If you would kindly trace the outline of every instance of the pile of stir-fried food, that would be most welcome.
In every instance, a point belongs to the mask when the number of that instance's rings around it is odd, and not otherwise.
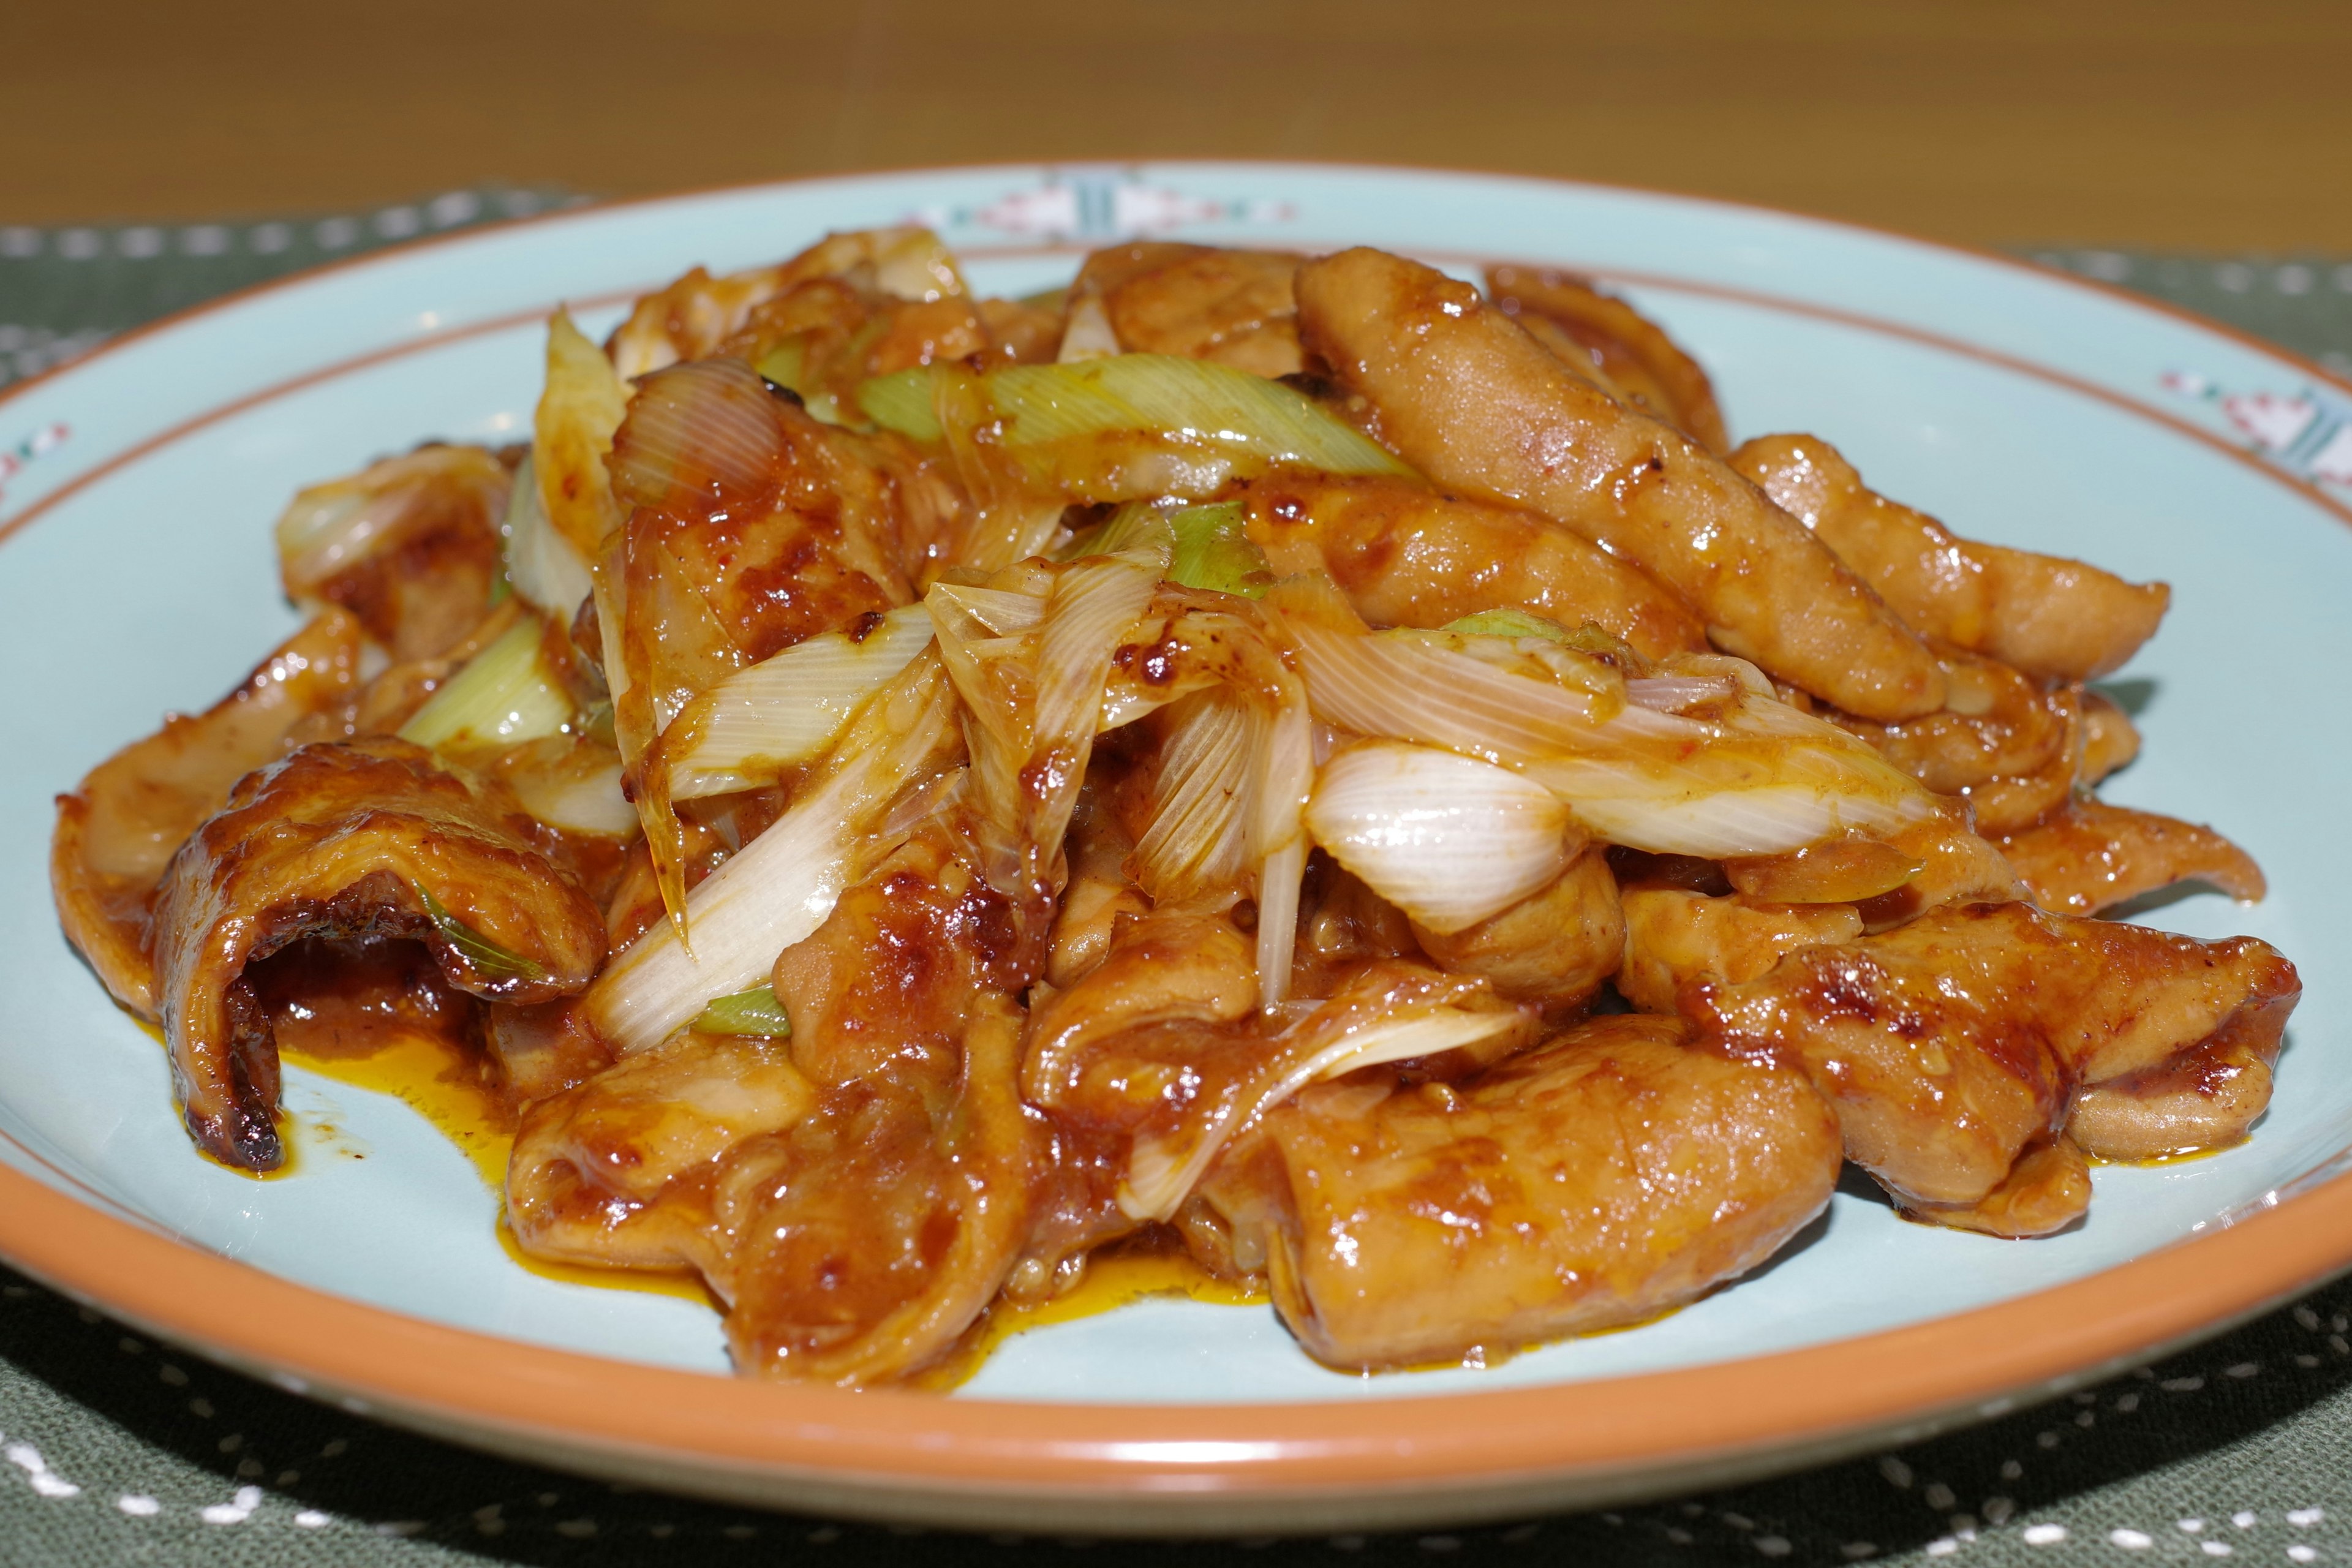
[[[1976,542],[1885,496],[1812,435],[1730,442],[1702,369],[1630,306],[1565,275],[1496,267],[1485,290],[1372,249],[1314,258],[1147,243],[1096,251],[1064,291],[977,300],[933,236],[894,230],[835,236],[782,265],[717,279],[698,269],[641,301],[601,350],[557,313],[528,448],[432,445],[300,493],[276,531],[286,590],[312,617],[218,706],[128,747],[61,798],[52,870],[64,927],[120,1003],[163,1027],[188,1131],[213,1158],[255,1171],[283,1162],[278,1045],[386,1021],[451,1040],[518,1117],[505,1214],[522,1247],[547,1259],[700,1273],[743,1373],[863,1384],[907,1378],[954,1353],[993,1308],[1068,1290],[1106,1245],[1180,1247],[1217,1277],[1261,1283],[1304,1348],[1343,1368],[1477,1359],[1661,1312],[1759,1265],[1820,1213],[1850,1159],[1916,1220],[2010,1237],[2052,1233],[2084,1213],[2091,1158],[2148,1158],[2229,1143],[2264,1109],[2296,973],[2262,941],[2200,942],[2093,916],[2181,879],[2258,898],[2257,868],[2210,829],[2100,803],[2091,789],[2137,750],[2129,718],[2092,686],[2154,633],[2168,594],[2077,562]]]

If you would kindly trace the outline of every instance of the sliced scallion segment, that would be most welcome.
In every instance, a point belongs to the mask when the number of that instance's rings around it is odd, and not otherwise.
[[[1182,585],[1254,598],[1263,596],[1273,579],[1265,553],[1246,537],[1243,505],[1234,501],[1181,509],[1168,519],[1175,538],[1168,578]]]
[[[919,366],[868,379],[858,387],[855,400],[864,415],[877,425],[920,442],[939,442],[945,437],[934,404],[932,374],[928,367]]]
[[[1130,353],[1050,365],[1003,367],[983,377],[996,408],[1007,419],[1006,443],[1015,449],[1134,431],[1229,451],[1265,465],[1289,464],[1336,473],[1410,473],[1401,460],[1292,388],[1225,364],[1167,355]]]
[[[690,1026],[694,1032],[709,1035],[786,1038],[792,1034],[790,1017],[770,984],[712,999]]]
[[[436,693],[399,731],[401,738],[434,750],[503,747],[562,732],[575,715],[572,699],[543,659],[543,625],[535,616],[527,616],[481,651]]]

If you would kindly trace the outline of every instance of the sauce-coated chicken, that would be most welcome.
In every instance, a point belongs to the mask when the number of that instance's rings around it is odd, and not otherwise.
[[[1643,569],[1700,608],[1717,644],[1848,711],[1886,721],[1940,709],[1945,682],[1930,651],[1798,522],[1704,447],[1580,379],[1467,286],[1400,258],[1358,248],[1307,264],[1297,276],[1302,337],[1362,404],[1362,416],[1377,437],[1436,482],[1483,497],[1535,507]]]
[[[1658,327],[1623,300],[1599,290],[1584,279],[1553,269],[1500,265],[1486,268],[1487,293],[1496,305],[1572,364],[1581,360],[1611,395],[1677,428],[1717,456],[1732,448],[1709,379],[1701,366]]]
[[[1162,353],[1220,362],[1270,378],[1297,374],[1302,366],[1291,279],[1303,258],[1294,254],[1227,249],[1159,242],[1144,242],[1096,251],[1088,257],[1073,289],[1073,314],[1087,300],[1097,301],[1118,347],[1128,352]]]
[[[2266,894],[2266,879],[2250,855],[2211,828],[2147,812],[2111,805],[2084,793],[2046,819],[2000,840],[2000,848],[2042,908],[2072,914],[2094,914],[2179,881],[2201,880],[2242,901],[2259,900]]]
[[[358,687],[362,647],[357,622],[332,610],[306,625],[271,653],[241,685],[200,716],[168,716],[161,731],[130,745],[91,771],[72,794],[60,796],[51,858],[52,887],[66,932],[120,1004],[150,1019],[158,1016],[148,921],[157,885],[185,839],[223,806],[239,778],[284,754],[291,733],[307,721],[339,708]]]
[[[2117,668],[2153,634],[2168,604],[2169,589],[2163,584],[2136,584],[2084,563],[1959,539],[1933,519],[1868,490],[1851,464],[1826,443],[1809,436],[1774,436],[1750,440],[1731,455],[1730,463],[1805,524],[1908,622],[1923,633],[1990,656],[2032,673],[2070,681],[2093,679]]]
[[[1493,609],[1521,609],[1571,627],[1591,622],[1652,658],[1706,649],[1705,627],[1682,602],[1646,574],[1539,513],[1453,497],[1410,480],[1294,474],[1256,481],[1244,491],[1250,535],[1277,575],[1320,570],[1333,577],[1365,619],[1374,625],[1437,627],[1466,616]]]
[[[1848,1156],[1875,1175],[1906,1210],[1927,1219],[1974,1209],[2009,1178],[2021,1155],[2061,1133],[2074,1090],[2155,1069],[2231,1029],[2237,1038],[2275,1042],[2301,991],[2294,968],[2267,944],[2248,937],[2210,943],[2137,927],[2048,914],[2016,903],[1938,909],[1884,934],[1797,951],[1754,981],[1683,986],[1679,1008],[1702,1034],[1732,1052],[1803,1063],[1843,1124]],[[2043,1204],[2020,1206],[2042,1229],[2073,1217]]]
[[[1801,1071],[1687,1048],[1674,1021],[1627,1016],[1595,1019],[1465,1082],[1409,1085],[1377,1071],[1313,1089],[1269,1115],[1257,1158],[1212,1188],[1211,1201],[1235,1213],[1265,1215],[1264,1247],[1277,1309],[1303,1345],[1328,1364],[1370,1368],[1463,1359],[1494,1361],[1542,1339],[1638,1321],[1686,1301],[1761,1263],[1826,1205],[1839,1166],[1837,1123]]]
[[[444,654],[483,617],[500,571],[499,521],[506,509],[511,476],[497,456],[478,447],[433,445],[373,465],[356,475],[300,491],[277,526],[282,579],[288,596],[300,605],[340,607],[354,616],[374,642],[401,661]]]
[[[304,938],[404,937],[424,942],[451,985],[477,996],[530,1004],[584,988],[606,952],[601,914],[539,842],[529,822],[436,766],[424,749],[389,739],[311,745],[238,783],[225,808],[187,839],[164,879],[155,907],[153,945],[158,1002],[184,1118],[198,1144],[225,1163],[257,1171],[276,1168],[285,1156],[276,1121],[278,1069],[271,1022],[245,981],[246,967]]]

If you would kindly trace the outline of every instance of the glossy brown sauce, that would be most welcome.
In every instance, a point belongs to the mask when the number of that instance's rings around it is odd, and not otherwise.
[[[1093,1253],[1079,1284],[1061,1295],[1034,1304],[1017,1304],[1000,1297],[950,1354],[909,1380],[910,1385],[933,1392],[948,1392],[969,1381],[1001,1346],[1021,1333],[1096,1316],[1154,1297],[1181,1297],[1217,1306],[1266,1306],[1271,1299],[1263,1288],[1223,1280],[1204,1270],[1171,1239],[1139,1245],[1114,1245]]]

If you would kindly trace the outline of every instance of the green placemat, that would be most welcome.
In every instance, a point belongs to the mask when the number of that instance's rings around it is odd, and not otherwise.
[[[1445,1533],[1328,1537],[1224,1544],[1109,1542],[883,1529],[703,1505],[503,1462],[366,1422],[156,1346],[0,1268],[0,1565],[394,1564],[721,1565],[824,1561],[853,1568],[1010,1568],[1039,1559],[1149,1563],[1354,1563],[1811,1564],[1881,1561],[2065,1564],[2240,1558],[2272,1566],[2352,1560],[2352,1282],[2172,1360],[1967,1433],[1775,1481],[1639,1508]],[[578,199],[555,190],[461,191],[373,212],[236,223],[45,230],[0,226],[0,384],[49,368],[129,326],[221,292],[372,246],[537,211]],[[2033,259],[2149,293],[2260,333],[2341,372],[2352,373],[2352,263],[2309,258],[2225,259],[2034,248]]]

